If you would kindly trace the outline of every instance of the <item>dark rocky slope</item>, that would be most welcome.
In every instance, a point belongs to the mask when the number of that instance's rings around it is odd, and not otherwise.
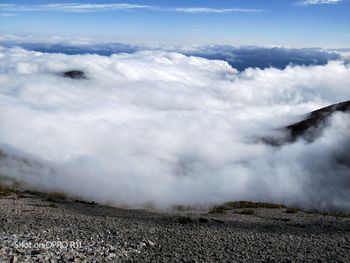
[[[308,140],[312,140],[316,138],[316,134],[310,136],[306,136],[308,131],[313,128],[318,128],[324,124],[333,113],[338,112],[350,112],[350,100],[345,102],[339,103],[328,106],[314,111],[308,114],[306,118],[299,122],[290,125],[286,127],[286,128],[290,134],[290,141],[294,141],[298,138],[305,135]]]
[[[267,136],[260,138],[263,142],[273,146],[280,146],[294,142],[301,138],[308,142],[312,142],[316,140],[322,133],[325,127],[327,127],[327,122],[332,115],[337,112],[350,113],[350,101],[347,101],[335,104],[310,112],[306,115],[303,120],[289,125],[285,127],[278,129],[279,134],[272,136]],[[350,135],[349,137],[349,144],[350,142]]]

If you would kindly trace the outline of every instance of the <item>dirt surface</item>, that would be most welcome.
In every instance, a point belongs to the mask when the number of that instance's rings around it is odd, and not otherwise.
[[[62,199],[55,199],[31,193],[12,194],[0,197],[0,262],[350,262],[350,217],[309,213],[287,208],[238,208],[228,209],[216,214],[205,211],[164,211],[133,209],[122,209]]]

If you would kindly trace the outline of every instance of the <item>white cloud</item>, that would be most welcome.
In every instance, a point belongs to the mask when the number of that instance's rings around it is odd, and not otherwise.
[[[16,14],[10,13],[0,13],[0,17],[11,17],[16,16]]]
[[[152,203],[162,207],[177,204],[204,204],[243,199],[278,202],[315,208],[335,208],[350,211],[350,190],[348,184],[349,167],[339,164],[337,158],[348,151],[350,128],[349,115],[337,114],[319,140],[309,144],[301,141],[279,148],[270,147],[256,140],[259,136],[275,133],[274,128],[281,127],[298,119],[302,114],[329,104],[350,99],[350,66],[336,60],[324,66],[303,67],[299,66],[289,67],[284,70],[272,69],[249,69],[240,73],[230,67],[226,62],[209,60],[160,51],[146,51],[133,54],[120,54],[111,56],[47,54],[16,49],[1,48],[0,53],[0,149],[17,157],[17,159],[0,159],[0,173],[37,188],[54,191],[61,191],[101,202],[136,204]],[[73,69],[84,70],[89,77],[85,80],[72,80],[61,77],[60,72]],[[31,166],[21,161],[22,157],[32,161]]]
[[[250,13],[255,13],[262,12],[265,10],[258,9],[236,8],[212,8],[196,7],[190,8],[186,7],[182,8],[170,8],[151,5],[144,5],[124,3],[116,4],[93,4],[71,3],[57,3],[55,4],[31,5],[3,4],[0,4],[0,11],[7,12],[41,12],[45,11],[60,12],[73,12],[77,13],[92,12],[103,12],[135,10],[144,10],[164,12],[192,13],[235,13],[239,12]]]
[[[173,11],[181,13],[227,13],[244,12],[255,13],[264,12],[264,10],[258,9],[254,9],[234,8],[226,8],[228,9],[222,8],[208,8],[199,7],[195,8],[179,8],[169,9],[169,11]]]
[[[144,9],[148,9],[152,7],[147,5],[127,4],[91,4],[69,3],[57,3],[55,4],[31,5],[4,4],[0,4],[0,10],[16,12],[42,11],[70,12],[97,12],[106,11],[121,10]]]
[[[344,0],[306,0],[302,2],[302,4],[307,5],[311,5],[328,4],[337,4],[343,1]]]
[[[68,3],[58,3],[56,4],[50,4],[46,5],[38,6],[39,10],[41,9],[49,11],[75,12],[100,12],[104,11],[125,10],[149,9],[153,7],[148,5],[126,4],[94,4],[90,4]]]

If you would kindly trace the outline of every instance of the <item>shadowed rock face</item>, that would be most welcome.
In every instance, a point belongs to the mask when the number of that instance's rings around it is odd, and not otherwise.
[[[85,73],[83,71],[75,70],[70,70],[72,71],[67,71],[63,73],[63,75],[65,78],[78,79],[86,79]]]
[[[288,141],[294,141],[300,137],[300,136],[304,136],[309,129],[313,128],[317,128],[321,125],[335,112],[350,112],[350,101],[340,103],[331,105],[327,107],[319,109],[314,111],[309,114],[308,115],[306,119],[288,126],[285,128],[289,131],[290,135],[290,140]],[[313,137],[312,135],[309,139],[313,140],[314,135]]]
[[[307,114],[305,119],[301,121],[280,129],[278,130],[282,132],[281,136],[270,137],[266,137],[262,138],[262,141],[270,145],[275,146],[281,146],[290,143],[294,142],[301,137],[307,141],[311,142],[315,140],[320,136],[328,118],[332,116],[333,113],[338,112],[350,112],[350,101],[346,101],[339,103],[335,104],[310,112],[312,113]]]

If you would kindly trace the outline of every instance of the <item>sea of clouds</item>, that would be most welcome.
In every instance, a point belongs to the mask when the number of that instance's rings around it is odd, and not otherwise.
[[[183,55],[178,53],[162,51],[141,51],[130,54],[117,54],[109,56],[52,54],[2,47],[0,51],[0,150],[7,155],[0,160],[0,174],[32,188],[48,191],[58,191],[97,202],[138,206],[149,205],[165,208],[175,205],[209,205],[231,200],[247,200],[276,202],[313,209],[335,209],[350,212],[350,170],[348,153],[350,148],[350,115],[342,113],[334,114],[318,139],[310,143],[301,139],[293,143],[277,147],[265,144],[260,138],[267,136],[280,136],[278,129],[302,119],[306,113],[324,106],[350,99],[350,66],[342,61],[331,61],[324,65],[312,66],[289,66],[284,69],[268,68],[264,69],[250,68],[240,72],[230,66],[227,62]],[[62,77],[62,72],[75,69],[86,72],[87,79],[76,80]]]

